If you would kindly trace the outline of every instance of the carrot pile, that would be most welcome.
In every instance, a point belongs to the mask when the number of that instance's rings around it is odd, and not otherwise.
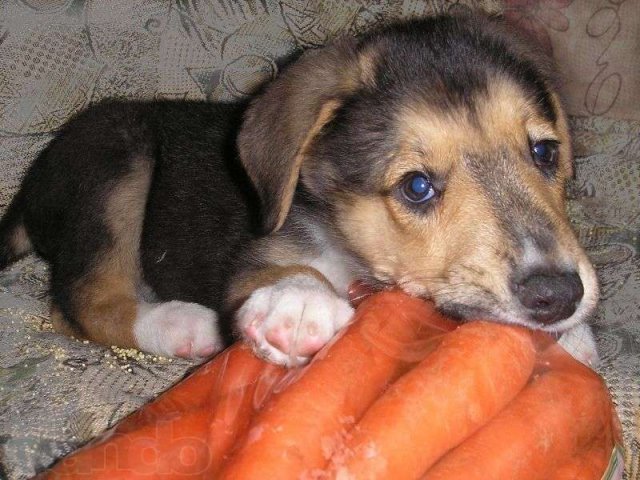
[[[479,321],[460,326],[436,313],[432,305],[397,292],[384,292],[372,296],[359,306],[353,323],[306,367],[288,371],[258,359],[243,344],[236,344],[148,405],[128,417],[100,439],[59,462],[41,476],[50,479],[268,479],[339,480],[388,478],[437,480],[512,479],[599,480],[604,473],[620,434],[608,391],[598,375],[571,358],[546,336],[520,328]]]

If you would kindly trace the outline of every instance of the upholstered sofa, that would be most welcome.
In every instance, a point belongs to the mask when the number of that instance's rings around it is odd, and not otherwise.
[[[623,426],[626,446],[626,479],[640,478],[640,46],[640,4],[591,0],[510,0],[505,6],[497,0],[392,0],[387,1],[295,0],[4,0],[0,5],[0,213],[6,208],[27,166],[65,120],[88,105],[105,98],[237,100],[248,96],[257,86],[277,74],[280,59],[297,50],[318,47],[339,34],[356,34],[379,22],[455,9],[480,8],[504,14],[541,43],[560,64],[562,88],[574,131],[578,173],[569,190],[570,213],[578,233],[598,269],[604,298],[593,322],[602,359],[600,370],[612,391]],[[95,436],[181,378],[194,364],[77,341],[54,332],[48,319],[47,266],[31,255],[0,274],[0,478],[21,479],[29,477]]]

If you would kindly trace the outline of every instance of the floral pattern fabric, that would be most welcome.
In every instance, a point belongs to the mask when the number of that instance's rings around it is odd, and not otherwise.
[[[559,84],[570,114],[614,117],[619,119],[640,120],[640,2],[624,0],[505,0],[505,16],[539,42],[547,52],[552,52],[560,70]]]
[[[480,8],[496,12],[502,7],[497,0],[395,0],[367,2],[356,0],[44,0],[6,0],[0,3],[0,213],[4,210],[17,188],[26,168],[68,118],[91,103],[112,97],[143,99],[175,98],[231,101],[242,98],[277,74],[282,59],[298,50],[320,46],[339,34],[355,34],[381,22],[462,8]],[[0,478],[26,479],[84,443],[179,380],[194,364],[77,341],[53,332],[48,318],[47,267],[33,255],[0,273]],[[625,431],[627,479],[640,479],[639,453],[640,449],[640,265],[638,234],[640,227],[640,122],[586,115],[578,110],[573,122],[578,160],[576,180],[570,188],[570,212],[578,232],[598,268],[604,298],[595,320],[599,346],[603,359],[602,372],[612,390]],[[573,18],[569,0],[543,0],[528,28],[550,25],[549,42],[554,54],[561,50],[555,33],[570,34]],[[519,0],[520,12],[534,7],[533,0]]]

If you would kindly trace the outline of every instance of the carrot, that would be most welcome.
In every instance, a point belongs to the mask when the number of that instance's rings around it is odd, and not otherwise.
[[[268,364],[253,355],[250,348],[242,344],[237,344],[197,371],[183,383],[140,411],[124,420],[111,434],[98,443],[83,449],[59,462],[45,478],[65,480],[88,478],[99,479],[125,478],[129,480],[150,479],[210,478],[220,467],[235,441],[247,428],[251,417],[264,400],[265,394],[286,373],[284,368]],[[188,401],[189,388],[194,386],[196,401],[191,405]]]
[[[274,388],[286,373],[286,368],[274,365],[266,364],[247,352],[247,359],[234,359],[230,361],[227,376],[222,382],[222,391],[217,400],[212,406],[212,413],[209,423],[208,445],[211,462],[206,478],[211,478],[221,468],[234,444],[241,435],[245,433],[255,412],[259,410]],[[257,372],[251,370],[259,365],[263,366]]]
[[[531,480],[552,478],[554,472],[562,463],[588,445],[603,429],[603,420],[610,421],[610,407],[606,390],[595,373],[589,376],[569,371],[556,371],[552,370],[534,379],[512,403],[494,419],[463,444],[445,456],[424,476],[422,480],[446,480],[522,479]]]
[[[433,336],[451,329],[455,324],[442,318],[431,305],[397,292],[386,292],[366,300],[358,310],[354,324],[328,349],[320,353],[296,380],[284,390],[273,397],[257,415],[238,450],[217,478],[238,480],[263,478],[296,479],[310,471],[323,467],[332,453],[343,430],[354,423],[389,383],[419,359],[423,358],[434,346]]]
[[[397,478],[402,479],[417,479],[443,454],[460,443],[500,411],[525,385],[533,369],[535,361],[535,350],[530,334],[524,329],[483,322],[473,322],[460,327],[446,336],[438,348],[423,361],[391,386],[387,392],[374,403],[354,429],[346,443],[343,454],[335,458],[332,467],[337,478],[352,479]]]
[[[595,373],[570,357],[545,334],[480,321],[461,326],[438,315],[432,305],[397,292],[384,292],[364,299],[348,329],[303,369],[285,370],[254,357],[249,347],[238,343],[93,443],[59,462],[53,469],[37,478],[60,480],[108,479],[145,480],[290,478],[297,479],[423,478],[427,480],[523,479],[594,480],[621,434],[606,387]]]
[[[174,416],[187,411],[205,407],[218,397],[225,394],[225,387],[227,391],[240,383],[247,378],[246,374],[242,375],[234,382],[233,377],[228,371],[229,365],[250,369],[260,369],[266,364],[252,355],[250,349],[242,343],[237,343],[217,356],[211,361],[201,366],[181,381],[162,394],[156,399],[125,418],[117,426],[117,432],[124,433],[137,430],[143,426],[155,423],[159,419]],[[229,379],[226,383],[222,381],[223,377]]]
[[[50,480],[69,480],[86,479],[105,480],[117,478],[131,480],[204,478],[202,474],[210,463],[207,445],[205,441],[210,413],[205,410],[195,410],[181,415],[178,419],[164,421],[142,427],[134,433],[122,434],[115,433],[98,446],[79,450],[75,454],[63,459],[42,478]]]
[[[607,466],[611,452],[600,444],[576,455],[550,475],[551,480],[599,480],[602,478]]]

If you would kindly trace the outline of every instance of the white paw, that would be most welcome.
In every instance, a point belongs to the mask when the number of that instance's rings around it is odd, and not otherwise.
[[[168,356],[174,356],[186,358],[206,358],[219,351],[223,348],[223,342],[218,330],[216,312],[198,304],[178,301],[171,301],[166,303],[152,304],[142,303],[138,305],[138,313],[134,327],[134,332],[139,348],[148,352]]]
[[[599,358],[594,337],[590,327],[585,324],[579,324],[563,333],[558,342],[562,347],[576,359],[582,363],[594,369],[599,364]]]
[[[272,362],[289,366],[304,364],[319,350],[332,339],[336,332],[346,325],[353,313],[353,309],[346,300],[340,297],[321,281],[310,276],[301,274],[285,278],[271,286],[258,289],[247,299],[236,315],[239,328],[244,336],[253,346],[256,353]]]

